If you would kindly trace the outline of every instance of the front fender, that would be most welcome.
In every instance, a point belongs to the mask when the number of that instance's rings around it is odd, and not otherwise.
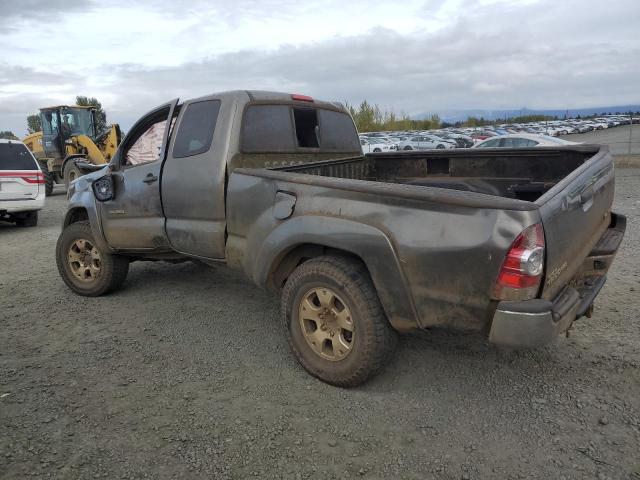
[[[249,246],[255,242],[256,248],[249,248],[248,252],[255,252],[246,264],[247,272],[257,284],[265,286],[272,271],[287,253],[298,246],[306,244],[313,244],[350,252],[363,260],[370,274],[382,305],[391,324],[397,329],[406,331],[416,329],[419,325],[419,320],[402,267],[391,240],[383,231],[365,224],[339,218],[308,215],[293,218],[282,223],[269,233],[266,238],[257,236],[248,242]]]
[[[67,209],[63,217],[62,230],[71,224],[79,211],[85,211],[96,243],[99,248],[104,251],[113,252],[113,250],[108,244],[105,238],[99,213],[99,207],[93,193],[91,185],[94,180],[103,176],[103,172],[96,172],[80,177],[70,185],[68,193],[68,202]]]

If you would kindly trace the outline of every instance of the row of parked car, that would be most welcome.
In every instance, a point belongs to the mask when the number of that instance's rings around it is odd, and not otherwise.
[[[519,124],[507,123],[494,126],[449,128],[424,131],[382,132],[370,132],[360,134],[360,142],[364,153],[372,153],[402,150],[418,150],[464,148],[526,147],[539,146],[549,146],[576,143],[567,140],[563,140],[556,137],[582,133],[627,125],[631,122],[630,117],[613,115],[590,119],[579,119],[557,120]],[[634,123],[640,123],[640,119],[633,119]]]

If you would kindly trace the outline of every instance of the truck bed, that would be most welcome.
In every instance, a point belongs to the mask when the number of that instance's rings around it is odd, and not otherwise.
[[[450,189],[534,202],[600,150],[599,146],[582,146],[569,148],[503,149],[402,152],[368,155],[361,157],[276,168],[276,170],[337,178]]]

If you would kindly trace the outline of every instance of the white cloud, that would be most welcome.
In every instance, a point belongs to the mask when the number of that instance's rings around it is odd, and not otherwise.
[[[76,94],[98,96],[112,119],[127,126],[147,109],[172,97],[187,98],[226,89],[259,88],[309,93],[320,98],[357,102],[364,98],[411,114],[465,108],[561,107],[567,108],[640,102],[637,80],[640,73],[640,37],[636,34],[640,3],[636,0],[621,0],[613,4],[594,0],[479,0],[411,0],[403,3],[371,1],[309,3],[286,0],[225,2],[197,0],[178,2],[111,2],[28,0],[35,11],[39,4],[53,6],[35,17],[24,16],[16,9],[5,10],[5,28],[0,30],[0,39],[5,47],[0,66],[0,131],[9,128],[24,133],[24,117],[52,100],[71,102]],[[41,20],[46,12],[56,19],[48,22]]]

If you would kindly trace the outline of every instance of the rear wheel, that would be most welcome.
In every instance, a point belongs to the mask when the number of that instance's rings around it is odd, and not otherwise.
[[[75,164],[73,160],[69,160],[65,165],[63,175],[66,188],[68,189],[71,182],[82,176],[82,172],[80,170]]]
[[[414,149],[410,146],[405,146],[403,149],[403,150],[408,151]]]
[[[395,347],[396,333],[388,323],[367,270],[361,262],[352,259],[334,256],[324,256],[304,262],[289,277],[282,292],[281,311],[289,331],[289,340],[293,352],[301,364],[308,372],[327,383],[343,387],[353,387],[361,384],[374,375],[383,367]]]
[[[38,211],[27,212],[22,214],[21,216],[16,219],[16,225],[22,227],[33,227],[37,226],[38,218]]]
[[[374,148],[373,151],[375,153],[381,152],[381,149],[379,148]]]
[[[445,149],[445,146],[443,144],[439,144],[435,147],[438,149]]]
[[[70,225],[63,230],[58,240],[56,248],[56,261],[59,273],[65,283],[76,293],[86,296],[99,296],[119,288],[125,280],[128,272],[129,260],[125,257],[111,254],[102,250],[97,246],[89,224],[85,222],[79,222]]]

